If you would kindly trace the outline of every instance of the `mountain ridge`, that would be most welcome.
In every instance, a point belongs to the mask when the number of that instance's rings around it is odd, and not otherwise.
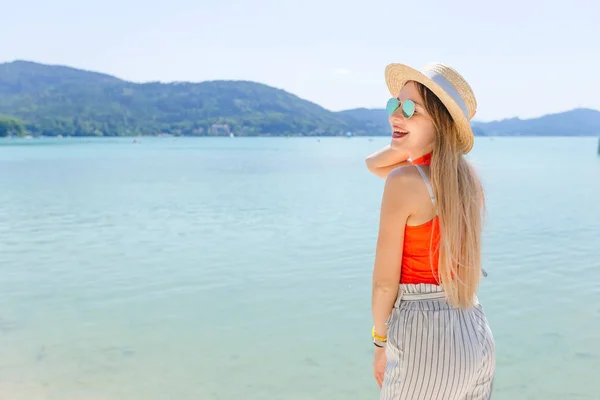
[[[212,80],[200,82],[175,81],[171,82],[131,82],[108,74],[61,65],[46,64],[25,60],[16,60],[8,63],[0,63],[0,116],[21,120],[26,131],[35,135],[119,136],[169,134],[178,135],[205,136],[221,135],[260,136],[306,135],[315,136],[365,135],[389,135],[389,126],[385,109],[359,108],[334,112],[285,90],[249,80]],[[474,134],[486,136],[519,135],[547,136],[562,135],[572,136],[598,135],[600,131],[600,111],[584,108],[576,108],[571,110],[529,119],[515,117],[494,121],[472,121]]]

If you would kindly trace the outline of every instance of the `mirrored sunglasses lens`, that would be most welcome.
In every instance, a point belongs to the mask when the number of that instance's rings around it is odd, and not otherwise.
[[[390,98],[387,103],[386,108],[388,115],[392,115],[396,110],[398,108],[399,102],[396,98]]]
[[[409,100],[408,100],[404,102],[402,107],[404,116],[407,118],[411,118],[414,113],[415,109],[415,105],[413,101]]]

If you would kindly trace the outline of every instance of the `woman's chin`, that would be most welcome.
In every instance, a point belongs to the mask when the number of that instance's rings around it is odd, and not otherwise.
[[[391,142],[391,147],[395,149],[401,149],[405,147],[406,142],[405,137],[392,137]]]

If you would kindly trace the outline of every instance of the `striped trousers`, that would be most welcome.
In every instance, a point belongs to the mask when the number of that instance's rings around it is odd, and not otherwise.
[[[379,400],[482,400],[491,398],[495,369],[495,343],[483,310],[479,303],[467,310],[455,308],[447,303],[439,286],[430,284],[401,284],[399,295],[388,322],[388,340],[386,348],[386,368]]]

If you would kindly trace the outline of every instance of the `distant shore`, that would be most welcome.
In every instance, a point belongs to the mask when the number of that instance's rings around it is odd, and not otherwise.
[[[340,135],[304,135],[300,134],[286,135],[270,135],[266,134],[256,135],[233,135],[229,136],[219,135],[206,135],[202,136],[188,135],[156,134],[158,135],[123,135],[117,136],[79,135],[75,136],[65,135],[36,135],[14,136],[7,136],[0,139],[11,140],[51,139],[106,139],[129,138],[221,138],[225,139],[246,138],[341,138],[345,139],[360,138],[384,138],[389,135],[354,135],[350,136]],[[511,137],[527,137],[531,138],[535,137],[544,138],[579,137],[583,138],[600,137],[600,131],[598,134],[564,135],[558,135],[550,134],[546,135],[540,134],[508,134],[486,135],[475,135],[475,137],[485,138],[486,137],[492,138]]]

